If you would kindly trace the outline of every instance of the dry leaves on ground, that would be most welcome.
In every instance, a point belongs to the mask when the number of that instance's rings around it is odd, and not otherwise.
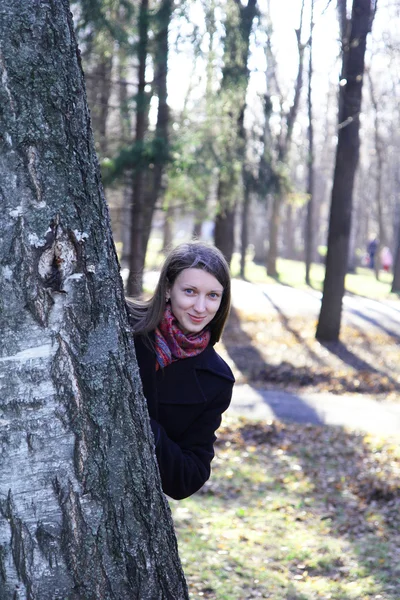
[[[340,394],[347,393],[367,393],[381,398],[398,400],[400,392],[400,346],[397,340],[386,333],[372,328],[362,330],[354,326],[342,326],[340,342],[322,344],[315,339],[316,322],[299,317],[289,318],[276,314],[269,314],[264,317],[253,317],[237,311],[232,312],[223,337],[223,352],[234,370],[238,383],[249,383],[266,387],[284,387],[290,391],[300,387],[309,391],[327,391]]]

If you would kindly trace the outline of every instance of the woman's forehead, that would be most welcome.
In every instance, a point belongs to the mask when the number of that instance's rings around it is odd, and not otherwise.
[[[205,287],[217,291],[223,291],[223,287],[216,277],[207,271],[203,269],[199,268],[187,268],[182,271],[177,277],[175,281],[177,283],[187,285],[191,285],[195,287]]]

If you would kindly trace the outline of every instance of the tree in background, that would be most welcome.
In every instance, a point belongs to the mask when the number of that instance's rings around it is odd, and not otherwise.
[[[226,38],[224,34],[225,14],[235,5],[217,0],[183,0],[175,4],[170,23],[168,75],[168,137],[166,146],[155,144],[158,100],[156,92],[155,62],[157,18],[161,0],[149,0],[148,39],[145,83],[145,134],[140,153],[135,141],[138,100],[139,2],[124,0],[79,0],[80,12],[90,23],[80,27],[85,68],[89,90],[98,149],[105,148],[107,156],[101,161],[115,237],[124,268],[129,266],[131,212],[143,244],[137,240],[137,247],[145,248],[151,220],[152,250],[160,246],[165,222],[166,243],[180,236],[203,235],[210,239],[216,214],[231,214],[220,209],[219,184],[225,176],[232,187],[231,200],[243,209],[236,211],[236,231],[241,230],[242,266],[247,249],[264,264],[269,236],[268,227],[274,198],[284,201],[278,212],[280,224],[276,238],[276,256],[300,259],[306,244],[304,224],[307,218],[307,154],[304,143],[308,121],[306,101],[300,97],[286,162],[277,161],[278,147],[287,129],[285,120],[293,103],[299,54],[292,28],[303,1],[293,1],[294,19],[285,18],[279,0],[272,0],[259,6],[251,31],[247,65],[247,96],[243,118],[238,119],[240,103],[228,105],[235,94],[234,86],[227,85],[223,95],[222,88]],[[397,210],[396,158],[400,142],[397,132],[391,125],[398,112],[399,57],[397,35],[399,18],[390,0],[381,0],[377,23],[371,38],[374,42],[370,69],[379,110],[379,136],[383,149],[380,175],[374,137],[373,101],[367,93],[363,100],[362,145],[358,175],[355,179],[353,209],[357,215],[352,229],[349,253],[352,267],[360,266],[367,239],[378,230],[379,217],[373,193],[379,178],[381,182],[381,215],[389,246],[394,254],[398,219]],[[318,248],[320,258],[325,255],[329,210],[329,195],[336,148],[336,85],[334,78],[338,68],[335,45],[337,24],[333,16],[333,2],[314,5],[316,27],[313,36],[313,134],[315,147],[313,245]],[[275,63],[269,59],[266,91],[260,75],[265,63],[260,49],[265,39],[265,23],[270,3],[274,32],[269,31]],[[112,51],[111,89],[108,96],[104,87],[102,47]],[[132,206],[139,170],[143,176],[143,207],[151,209],[141,216]],[[161,179],[154,177],[157,151],[160,146],[167,149]],[[304,43],[308,35],[307,23],[311,3],[304,1]],[[162,182],[154,209],[152,203],[155,180]],[[143,258],[139,258],[133,270],[141,277]],[[101,130],[101,114],[107,114],[106,127]],[[101,110],[101,102],[109,96],[107,111]],[[248,240],[243,234],[247,228],[251,233]],[[106,131],[106,145],[100,140]]]
[[[278,255],[278,238],[280,226],[281,212],[287,193],[290,188],[288,177],[288,164],[294,126],[298,113],[303,81],[304,53],[307,44],[302,43],[304,0],[302,0],[299,27],[296,32],[298,55],[298,67],[292,102],[288,111],[286,113],[283,107],[286,101],[280,92],[280,87],[277,82],[276,61],[273,55],[270,36],[267,43],[267,59],[272,65],[266,69],[271,72],[279,97],[281,109],[281,125],[279,133],[275,141],[276,147],[276,156],[272,158],[273,162],[273,169],[276,174],[276,180],[278,184],[273,191],[271,214],[269,228],[269,245],[266,264],[268,274],[274,277],[278,275],[276,263]]]
[[[0,0],[1,76],[0,155],[2,214],[0,221],[0,340],[0,428],[1,450],[0,487],[0,596],[2,600],[63,598],[93,600],[109,598],[147,600],[188,597],[168,506],[161,489],[146,406],[142,393],[113,242],[91,132],[78,49],[75,43],[68,2],[37,3]]]
[[[236,209],[241,192],[240,178],[242,166],[245,160],[245,139],[243,135],[243,125],[246,106],[246,95],[249,77],[248,64],[250,35],[257,9],[256,0],[247,0],[247,4],[243,4],[238,0],[229,0],[227,4],[225,26],[224,52],[221,87],[219,92],[220,122],[222,128],[219,132],[220,137],[218,147],[219,166],[217,196],[217,214],[215,219],[214,244],[223,252],[229,263],[232,258],[234,247],[234,222]]]
[[[316,334],[318,340],[331,341],[338,340],[340,331],[342,303],[345,277],[347,271],[352,209],[353,185],[358,162],[360,143],[359,134],[364,65],[367,36],[371,30],[376,6],[372,0],[353,0],[351,19],[347,19],[346,0],[341,0],[338,4],[341,21],[342,43],[342,71],[339,92],[339,119],[335,171],[332,192],[325,276],[321,309]]]
[[[308,172],[307,181],[307,192],[308,198],[307,205],[305,229],[305,265],[306,269],[305,280],[308,286],[311,282],[310,275],[311,266],[315,252],[314,245],[314,208],[315,204],[314,185],[314,132],[313,115],[312,92],[313,60],[313,44],[314,12],[314,0],[311,0],[310,21],[309,55],[308,76],[307,104],[308,110],[308,155],[307,168]]]

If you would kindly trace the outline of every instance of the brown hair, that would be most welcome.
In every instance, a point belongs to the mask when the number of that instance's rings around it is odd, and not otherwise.
[[[202,269],[214,276],[223,287],[223,293],[220,306],[216,314],[208,326],[211,333],[210,343],[214,345],[221,337],[230,310],[231,298],[231,283],[229,266],[223,255],[216,247],[200,242],[190,242],[180,244],[169,253],[162,267],[157,285],[151,300],[143,301],[136,299],[127,299],[126,301],[129,317],[135,334],[148,334],[156,328],[161,320],[165,309],[165,299],[168,288],[172,286],[180,273],[185,269],[194,268]]]

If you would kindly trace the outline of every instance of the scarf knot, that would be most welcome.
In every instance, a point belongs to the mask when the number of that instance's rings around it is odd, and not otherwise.
[[[211,335],[209,329],[204,329],[198,333],[194,333],[186,334],[181,331],[171,310],[170,304],[167,304],[163,317],[159,325],[155,330],[156,368],[156,370],[167,366],[176,360],[183,359],[194,356],[201,353],[205,349],[209,343]]]

